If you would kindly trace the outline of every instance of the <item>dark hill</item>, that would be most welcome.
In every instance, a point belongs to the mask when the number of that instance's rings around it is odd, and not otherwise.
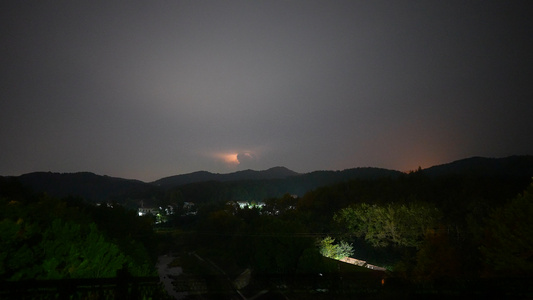
[[[155,192],[153,186],[141,181],[98,175],[89,172],[69,173],[35,172],[22,175],[18,177],[19,181],[24,185],[37,192],[43,192],[55,197],[78,196],[82,197],[92,202],[99,202],[116,201],[121,202],[126,198],[141,198],[148,197]]]
[[[174,187],[171,190],[175,193],[179,194],[183,201],[198,202],[225,201],[231,200],[252,201],[259,201],[267,198],[280,197],[287,193],[299,196],[319,187],[356,179],[374,179],[388,177],[396,177],[404,173],[397,171],[375,168],[356,168],[340,171],[316,171],[309,173],[290,176],[283,178],[257,179],[252,179],[253,177],[247,177],[243,180],[214,181],[195,182]],[[255,175],[254,171],[245,171],[237,175],[250,174]]]
[[[278,197],[286,193],[302,196],[309,191],[320,187],[356,179],[394,178],[405,174],[399,171],[376,168],[356,168],[339,171],[317,171],[300,174],[283,167],[275,167],[264,171],[245,170],[227,174],[220,174],[203,171],[163,178],[151,183],[134,180],[98,175],[89,172],[69,173],[36,172],[15,177],[25,186],[36,192],[44,192],[54,197],[80,196],[92,202],[108,202],[115,201],[121,203],[129,202],[134,207],[136,200],[159,199],[165,198],[165,191],[175,191],[184,201],[208,201],[212,199],[223,199],[260,200],[269,197]],[[529,184],[533,175],[533,156],[511,156],[504,158],[492,158],[474,157],[428,168],[419,172],[430,177],[453,176],[460,178],[491,178],[505,182],[509,185],[518,185]]]
[[[306,180],[310,180],[320,182],[326,184],[353,179],[373,179],[385,177],[393,177],[398,176],[405,173],[399,171],[380,168],[366,167],[361,167],[357,168],[346,169],[341,171],[316,171],[300,175],[300,177]]]
[[[212,173],[205,171],[201,171],[185,174],[166,177],[153,182],[151,183],[164,188],[170,188],[187,184],[194,183],[212,181],[216,181],[225,182],[230,181],[253,180],[282,179],[299,174],[284,167],[275,167],[264,171],[244,170],[226,174]]]
[[[460,175],[463,176],[488,177],[498,177],[511,179],[514,178],[530,178],[533,174],[533,156],[529,155],[524,156],[511,156],[503,158],[496,158],[474,157],[464,159],[445,164],[435,166],[422,170],[423,173],[429,176]]]

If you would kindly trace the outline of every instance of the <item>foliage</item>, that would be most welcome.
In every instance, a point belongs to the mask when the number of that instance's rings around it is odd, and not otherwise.
[[[432,205],[424,203],[395,204],[381,205],[361,203],[341,210],[334,216],[334,220],[346,228],[349,233],[359,237],[363,237],[374,246],[378,247],[382,247],[390,245],[413,247],[419,246],[426,231],[436,226],[439,216],[438,210]]]
[[[272,217],[265,217],[262,221],[253,240],[253,245],[254,249],[253,254],[252,266],[260,272],[270,274],[294,274],[298,268],[298,263],[302,255],[306,249],[312,246],[312,239],[302,234],[304,230],[303,226],[297,222],[287,221]]]
[[[56,219],[47,230],[43,233],[41,246],[44,256],[42,264],[44,272],[38,277],[41,279],[80,278],[91,278],[114,277],[117,271],[124,265],[129,265],[130,261],[119,249],[116,245],[105,240],[104,236],[99,232],[94,223],[89,225],[88,228],[81,228],[80,224],[69,223]]]
[[[12,194],[0,194],[0,280],[49,279],[76,278],[91,278],[114,277],[118,270],[126,267],[133,276],[148,276],[154,274],[153,262],[141,241],[147,241],[152,231],[150,226],[146,227],[141,219],[121,209],[97,208],[74,199],[60,200],[52,197],[35,195],[28,193],[19,193],[20,198]]]
[[[14,220],[5,218],[0,223],[0,279],[19,279],[24,277],[31,278],[35,278],[40,270],[36,266],[39,258],[37,253],[33,249],[35,245],[39,242],[38,231],[38,227],[34,225],[26,223],[22,219]]]
[[[328,236],[318,242],[319,248],[320,248],[320,252],[323,256],[339,260],[349,256],[353,255],[354,251],[353,250],[353,246],[342,240],[339,244],[334,244],[335,239],[329,236]]]
[[[177,213],[175,225],[193,234],[180,235],[180,242],[172,239],[173,246],[189,246],[196,251],[206,251],[225,270],[228,265],[237,273],[244,268],[252,268],[256,274],[316,274],[325,269],[324,261],[336,262],[321,255],[320,251],[332,257],[342,256],[354,249],[350,244],[328,237],[321,240],[323,247],[316,247],[316,236],[341,236],[356,245],[357,257],[383,267],[383,263],[396,266],[391,276],[403,275],[409,281],[426,282],[459,277],[469,272],[468,276],[477,276],[485,269],[484,275],[530,275],[532,271],[532,188],[515,197],[530,182],[531,176],[494,176],[476,172],[429,176],[423,169],[411,173],[387,178],[357,179],[321,187],[295,198],[285,192],[295,193],[285,186],[278,188],[276,181],[258,183],[253,181],[193,184],[169,191],[166,201],[170,204],[193,200],[198,208],[198,215],[183,217]],[[45,278],[88,276],[105,276],[125,264],[133,275],[151,274],[154,239],[151,221],[119,206],[113,208],[88,206],[76,199],[58,199],[30,193],[22,187],[0,178],[0,279]],[[262,201],[263,197],[277,196],[281,198],[269,198],[262,209],[241,209],[226,205],[229,200]],[[105,263],[91,269],[85,261],[96,261]],[[298,183],[301,177],[294,177],[291,182]],[[336,266],[331,272],[339,272]]]
[[[144,273],[139,274],[135,264],[131,257],[124,254],[117,245],[106,240],[101,231],[99,231],[94,223],[87,226],[55,219],[42,233],[36,230],[36,225],[22,221],[14,222],[6,218],[0,224],[2,238],[0,262],[0,275],[7,280],[38,279],[85,278],[93,278],[114,277],[117,271],[126,266],[136,275],[149,275]]]
[[[432,281],[442,279],[458,278],[461,274],[461,261],[456,248],[452,244],[449,236],[443,228],[440,228],[436,230],[429,230],[426,234],[425,238],[416,254],[413,269],[410,278],[416,281],[423,282]]]
[[[265,200],[265,206],[261,209],[265,214],[274,215],[281,215],[294,209],[295,209],[298,201],[297,197],[294,197],[288,193],[279,198],[270,198]]]
[[[85,210],[90,217],[91,222],[94,222],[107,239],[115,243],[124,254],[133,259],[134,263],[129,266],[131,274],[153,274],[153,267],[157,253],[154,233],[152,228],[153,224],[153,220],[148,216],[139,217],[135,211],[125,209],[119,205],[114,205],[113,208],[88,206]]]
[[[506,274],[508,273],[517,274],[531,274],[533,271],[533,198],[533,184],[532,183],[523,194],[519,195],[507,203],[502,207],[494,209],[486,221],[486,226],[485,237],[481,249],[486,264],[490,270]]]

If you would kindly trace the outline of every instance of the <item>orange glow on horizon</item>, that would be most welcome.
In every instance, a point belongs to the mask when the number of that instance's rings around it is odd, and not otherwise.
[[[435,157],[430,156],[421,158],[419,157],[407,160],[402,163],[398,164],[399,166],[398,170],[407,173],[409,172],[418,170],[419,166],[422,170],[423,169],[438,165],[444,163],[442,162],[446,160],[439,159],[436,155]]]

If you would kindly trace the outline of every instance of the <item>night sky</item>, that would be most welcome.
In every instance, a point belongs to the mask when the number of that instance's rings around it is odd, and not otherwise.
[[[0,175],[16,175],[36,171],[68,172],[89,171],[97,174],[151,181],[162,177],[201,170],[224,173],[247,169],[263,170],[275,166],[284,166],[298,172],[372,166],[405,171],[474,156],[496,157],[533,154],[533,32],[533,1],[170,1],[13,1],[0,3],[0,96]]]

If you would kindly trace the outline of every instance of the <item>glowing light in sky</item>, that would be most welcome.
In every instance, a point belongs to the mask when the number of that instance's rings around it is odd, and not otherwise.
[[[226,163],[232,165],[236,165],[240,164],[240,163],[237,157],[238,155],[238,153],[231,153],[227,154],[218,154],[217,156],[221,159]]]
[[[243,151],[245,152],[230,152],[216,153],[212,155],[216,160],[221,161],[230,166],[236,166],[241,164],[242,163],[246,164],[247,163],[253,161],[255,158],[255,154],[251,152],[247,151]]]

